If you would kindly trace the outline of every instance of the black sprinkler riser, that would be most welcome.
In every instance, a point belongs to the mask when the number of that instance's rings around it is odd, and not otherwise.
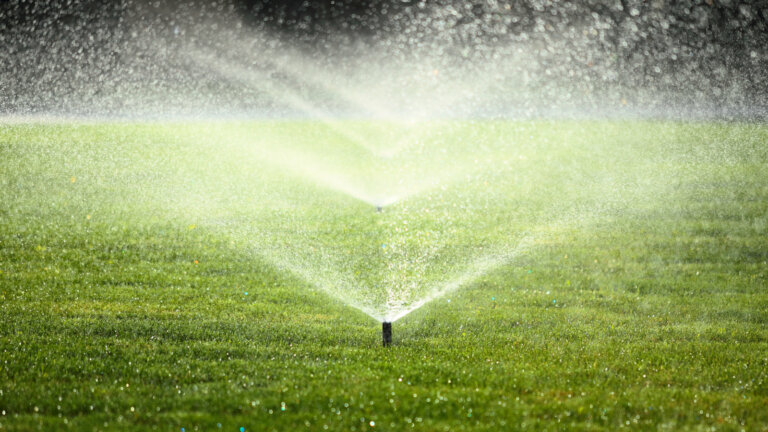
[[[384,211],[383,210],[382,206],[377,206],[376,209],[376,211],[380,213],[380,212]]]
[[[390,322],[383,322],[382,325],[382,330],[383,346],[387,347],[391,344],[392,340],[392,323]]]

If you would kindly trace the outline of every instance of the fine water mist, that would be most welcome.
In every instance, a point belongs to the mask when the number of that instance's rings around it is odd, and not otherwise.
[[[473,5],[406,2],[384,18],[349,16],[347,22],[362,26],[360,31],[294,22],[293,36],[269,20],[255,22],[237,2],[195,9],[130,2],[81,23],[67,21],[70,11],[55,8],[39,19],[25,20],[18,3],[2,13],[18,21],[15,31],[1,33],[10,48],[4,57],[0,103],[5,122],[62,119],[87,127],[89,123],[115,122],[114,135],[96,135],[88,147],[67,148],[67,131],[27,144],[48,146],[39,158],[48,168],[46,175],[70,176],[85,184],[70,197],[77,205],[100,210],[102,218],[142,224],[150,220],[174,221],[229,237],[242,252],[302,279],[312,286],[378,320],[391,322],[507,264],[564,231],[606,222],[619,213],[665,208],[678,171],[692,156],[662,145],[663,125],[648,132],[641,123],[622,123],[622,119],[760,118],[766,111],[765,74],[756,73],[768,60],[765,46],[744,42],[737,53],[742,69],[729,68],[734,59],[725,57],[727,44],[677,49],[675,43],[712,26],[717,14],[698,8],[682,11],[659,2],[607,2],[604,12],[533,2],[530,10],[520,10],[517,4],[490,2]],[[76,29],[89,29],[91,38],[83,39]],[[675,13],[698,19],[685,24]],[[757,14],[748,5],[738,16]]]

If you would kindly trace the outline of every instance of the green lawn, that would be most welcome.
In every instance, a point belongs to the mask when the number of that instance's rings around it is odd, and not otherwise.
[[[349,120],[329,123],[306,121],[0,124],[0,430],[333,430],[558,430],[567,429],[766,430],[768,420],[768,126],[759,124],[634,121],[443,121],[407,125]],[[380,318],[413,308],[430,295],[437,298],[394,322],[394,345],[381,348],[380,323],[359,309]]]

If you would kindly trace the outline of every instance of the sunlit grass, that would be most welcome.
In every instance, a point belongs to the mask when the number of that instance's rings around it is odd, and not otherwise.
[[[768,174],[768,128],[759,125],[640,122],[457,122],[431,128],[428,141],[385,155],[370,152],[318,124],[297,122],[27,125],[0,126],[0,429],[91,429],[254,430],[463,430],[668,428],[674,430],[713,428],[759,430],[768,427]],[[467,255],[478,254],[478,244],[495,252],[530,236],[531,247],[394,323],[394,346],[380,348],[380,324],[312,282],[330,282],[339,275],[372,284],[387,277],[387,258],[402,263],[434,243],[427,235],[440,237],[441,250],[420,275],[425,284],[467,271]],[[280,157],[300,154],[344,182],[375,192],[388,184],[374,173],[397,174],[413,184],[441,169],[445,180],[376,213],[370,203],[349,196]],[[384,130],[399,139],[413,129],[391,130],[390,125],[338,124],[358,137]],[[328,266],[330,272],[309,280],[281,265]],[[402,241],[401,255],[381,256],[381,237]],[[388,147],[380,137],[366,145],[380,153]],[[412,231],[393,236],[405,217]],[[295,257],[309,246],[326,252]]]

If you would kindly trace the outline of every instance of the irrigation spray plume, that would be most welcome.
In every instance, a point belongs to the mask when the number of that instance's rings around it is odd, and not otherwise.
[[[252,25],[232,9],[214,7],[195,13],[179,11],[157,18],[157,10],[125,10],[125,19],[85,17],[79,25],[90,30],[61,33],[56,27],[67,11],[56,11],[50,20],[18,20],[31,25],[0,34],[8,49],[0,51],[0,81],[14,82],[14,92],[0,95],[0,112],[164,118],[175,116],[261,118],[256,127],[238,129],[229,123],[173,133],[181,155],[205,157],[205,169],[171,167],[150,186],[130,184],[143,192],[136,200],[163,209],[167,218],[194,218],[224,231],[252,254],[382,323],[383,344],[391,342],[391,323],[511,261],[564,219],[573,227],[597,213],[618,193],[624,200],[618,208],[641,196],[650,204],[669,180],[638,165],[632,153],[600,155],[612,161],[604,171],[586,172],[568,164],[569,152],[590,152],[591,144],[565,143],[567,134],[540,134],[526,125],[491,122],[486,118],[516,118],[699,113],[719,115],[743,107],[758,112],[765,104],[765,72],[768,68],[768,32],[754,27],[750,6],[740,6],[722,16],[727,26],[742,22],[741,45],[705,43],[713,35],[733,32],[696,29],[696,23],[715,23],[714,7],[696,7],[694,20],[688,7],[665,6],[669,2],[641,2],[617,9],[615,0],[599,0],[593,6],[552,8],[536,0],[476,4],[396,4],[382,23],[356,22],[373,36],[364,40],[307,23],[318,32],[296,41],[282,37],[265,23]],[[147,156],[136,154],[123,168],[134,173]],[[679,41],[703,41],[701,51]],[[101,179],[116,171],[104,164]],[[80,34],[105,40],[80,40]],[[595,134],[593,142],[611,134]],[[493,221],[484,216],[504,213]],[[527,234],[536,225],[545,229]]]

